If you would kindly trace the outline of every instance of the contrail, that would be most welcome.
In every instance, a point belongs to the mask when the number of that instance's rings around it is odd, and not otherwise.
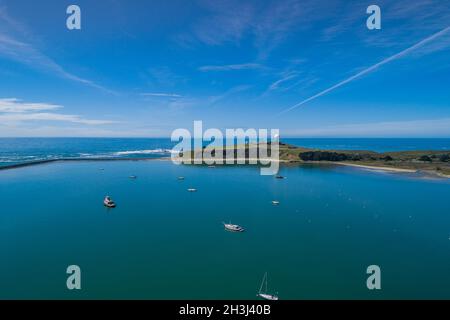
[[[450,26],[434,34],[412,46],[376,64],[371,66],[347,79],[342,81],[331,87],[292,106],[282,111],[278,115],[286,113],[307,103],[332,91],[364,75],[369,73],[382,66],[390,62],[400,58],[409,53],[439,37],[445,34],[450,30]]]

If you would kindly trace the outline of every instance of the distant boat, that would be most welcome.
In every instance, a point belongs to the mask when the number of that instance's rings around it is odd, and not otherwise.
[[[279,297],[276,295],[268,294],[267,285],[268,285],[267,272],[264,275],[261,285],[261,286],[257,295],[259,297],[266,300],[279,300]],[[264,292],[263,290],[264,287]]]
[[[186,178],[182,176],[180,176],[176,179],[180,180],[184,180]]]
[[[285,177],[280,175],[278,175],[274,178],[279,179],[285,179]]]
[[[109,208],[115,208],[116,206],[115,202],[108,196],[106,196],[103,203],[104,203],[105,206]]]
[[[215,168],[215,166],[213,165],[209,165],[208,168]]]
[[[235,232],[244,232],[245,229],[242,227],[238,225],[230,224],[232,223],[228,224],[224,223],[223,222],[225,230]]]
[[[272,203],[274,205],[278,205],[281,203],[279,201],[273,200]]]
[[[128,178],[133,179],[137,179],[137,176],[133,175],[132,175]]]
[[[194,188],[188,188],[187,190],[190,192],[195,192],[198,190]]]

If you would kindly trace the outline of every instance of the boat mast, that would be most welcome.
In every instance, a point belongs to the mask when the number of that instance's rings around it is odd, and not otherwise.
[[[268,292],[268,276],[266,271],[266,275],[265,290],[266,295]]]
[[[267,272],[266,272],[263,277],[263,278],[259,291],[260,295],[261,294],[264,284],[266,284],[266,289],[265,293],[267,293],[267,282],[266,280],[267,276]]]

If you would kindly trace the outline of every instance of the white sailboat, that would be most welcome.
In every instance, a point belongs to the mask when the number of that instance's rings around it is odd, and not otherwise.
[[[268,294],[267,285],[268,282],[267,277],[267,271],[264,275],[259,291],[257,295],[259,297],[266,300],[279,300],[279,297],[276,295]],[[264,292],[263,290],[264,287]]]

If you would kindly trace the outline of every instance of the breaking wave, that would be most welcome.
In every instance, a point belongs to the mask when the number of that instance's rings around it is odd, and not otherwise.
[[[170,149],[151,149],[149,150],[140,150],[124,151],[116,152],[113,154],[117,156],[132,155],[153,154],[170,154],[174,152]]]

